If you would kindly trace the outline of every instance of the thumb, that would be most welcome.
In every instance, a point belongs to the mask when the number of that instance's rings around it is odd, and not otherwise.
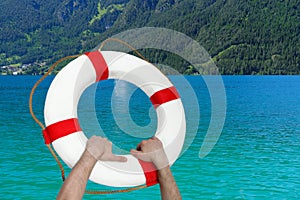
[[[130,152],[132,155],[138,159],[148,162],[150,162],[150,161],[146,154],[140,151],[138,151],[134,149],[133,148]]]
[[[141,151],[138,151],[134,149],[131,149],[130,153],[132,153],[130,154],[139,159],[140,159],[140,157]]]

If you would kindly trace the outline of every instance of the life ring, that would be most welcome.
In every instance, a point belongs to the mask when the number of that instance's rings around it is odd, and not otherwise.
[[[151,64],[135,56],[120,52],[112,51],[92,51],[84,54],[72,61],[58,73],[50,85],[46,98],[44,110],[44,116],[46,127],[43,132],[46,145],[51,143],[57,153],[64,162],[71,168],[77,163],[85,148],[87,138],[80,127],[77,116],[77,108],[79,99],[85,89],[92,84],[99,81],[109,79],[118,79],[127,81],[139,87],[150,99],[156,110],[158,123],[155,135],[163,144],[164,149],[171,165],[173,164],[180,154],[184,142],[186,127],[186,123],[184,109],[180,97],[171,82],[155,67]],[[129,161],[124,163],[116,162],[108,162],[98,161],[93,170],[90,177],[91,181],[104,185],[118,187],[128,187],[141,185],[145,184],[149,186],[157,183],[157,173],[151,164],[143,162],[130,155],[125,155]]]

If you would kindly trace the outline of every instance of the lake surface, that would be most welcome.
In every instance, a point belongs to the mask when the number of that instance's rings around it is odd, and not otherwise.
[[[181,77],[171,76],[181,95],[186,110],[187,128],[187,135],[183,153],[171,168],[184,199],[299,199],[300,191],[300,76],[223,76],[226,94],[226,113],[225,122],[221,136],[211,152],[204,158],[199,157],[200,149],[210,124],[212,112],[212,103],[209,91],[202,76],[189,76]],[[28,108],[28,99],[31,88],[40,77],[36,76],[0,76],[0,125],[1,135],[0,146],[1,150],[0,167],[0,185],[1,199],[55,199],[62,183],[59,169],[44,144],[40,129],[31,118]],[[152,136],[155,131],[157,121],[155,112],[146,96],[138,89],[124,82],[117,83],[111,80],[102,82],[98,85],[92,86],[83,94],[78,107],[79,119],[83,129],[88,137],[94,134],[107,136],[114,144],[114,151],[118,153],[125,153],[132,148],[141,140]],[[83,199],[160,199],[158,185],[144,189],[128,193],[101,196],[85,195]],[[33,100],[34,110],[38,118],[43,119],[43,106],[48,87],[54,77],[49,77],[38,89]],[[112,189],[89,182],[88,187],[92,189]]]

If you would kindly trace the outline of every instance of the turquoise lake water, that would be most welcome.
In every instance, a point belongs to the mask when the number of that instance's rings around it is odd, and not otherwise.
[[[169,78],[174,81],[181,95],[185,105],[188,128],[187,138],[190,143],[185,144],[185,151],[171,168],[184,199],[299,199],[300,193],[300,76],[223,76],[227,102],[227,109],[225,123],[220,138],[212,151],[205,158],[199,158],[199,151],[210,122],[211,112],[211,102],[208,90],[201,76],[184,76],[191,88],[182,85],[177,76]],[[62,183],[59,170],[53,158],[44,145],[40,129],[31,118],[28,108],[28,99],[31,88],[38,79],[38,76],[0,76],[0,125],[1,135],[0,146],[1,150],[0,167],[0,199],[55,199]],[[115,83],[111,81],[106,81],[94,87],[89,88],[80,101],[78,110],[80,123],[87,135],[100,134],[99,123],[103,132],[115,145],[115,151],[127,151],[134,147],[139,141],[152,135],[156,125],[156,119],[155,114],[147,97],[138,90],[133,92],[128,104],[129,108],[129,121],[133,121],[136,127],[128,123],[129,134],[121,130],[115,121],[113,116],[116,112],[120,118],[128,116],[122,105],[122,93],[133,91],[131,85],[120,85],[120,89],[112,92]],[[158,185],[145,189],[128,193],[101,196],[85,195],[83,199],[160,199]],[[43,106],[47,90],[53,77],[49,77],[38,89],[34,97],[34,110],[39,118],[43,119]],[[88,188],[93,189],[111,189],[100,185],[89,183]],[[187,91],[192,89],[198,102],[192,102]],[[115,105],[111,106],[111,98],[115,99]],[[93,115],[97,124],[93,124]],[[196,112],[199,107],[200,117]]]

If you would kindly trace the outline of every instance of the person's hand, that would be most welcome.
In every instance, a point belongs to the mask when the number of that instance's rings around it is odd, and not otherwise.
[[[123,156],[117,156],[112,153],[112,142],[109,141],[105,138],[103,138],[99,136],[92,136],[87,142],[86,148],[89,153],[97,160],[106,161],[113,161],[126,162],[127,160],[127,158]]]
[[[158,138],[154,137],[148,140],[144,140],[137,146],[136,150],[134,149],[131,150],[131,154],[137,158],[144,161],[148,162],[152,162],[156,167],[158,170],[163,168],[169,165],[167,157],[164,151],[163,146],[161,142]]]

